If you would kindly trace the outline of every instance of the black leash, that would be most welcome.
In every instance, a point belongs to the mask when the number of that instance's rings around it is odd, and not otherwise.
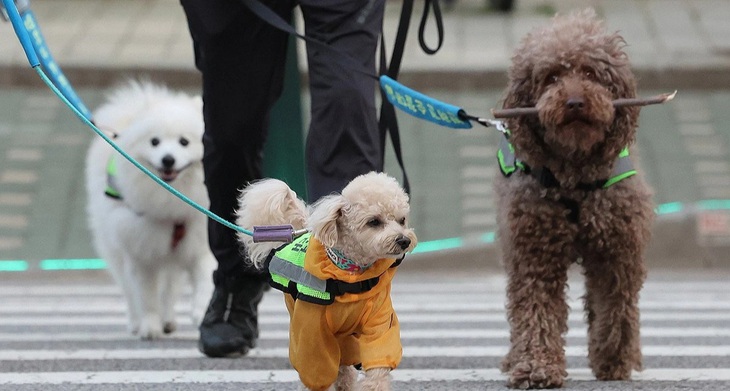
[[[384,38],[381,33],[380,58],[380,73],[396,80],[399,72],[404,52],[406,39],[413,7],[413,0],[404,0],[390,64],[387,64]],[[424,4],[424,11],[419,26],[419,43],[423,51],[430,55],[435,54],[440,48],[443,42],[443,25],[438,0],[426,0]],[[397,161],[401,168],[403,176],[403,186],[406,192],[410,194],[410,186],[404,166],[398,122],[394,106],[387,98],[384,90],[380,89],[382,103],[379,124],[381,146],[384,151],[387,134],[389,134],[393,146]],[[433,10],[438,32],[438,42],[436,48],[432,49],[427,46],[424,39],[426,21],[431,7]]]
[[[342,60],[339,65],[350,70],[354,70],[370,77],[377,81],[380,77],[356,61],[346,53],[321,41],[298,33],[294,27],[258,0],[241,0],[253,13],[273,27],[337,54]],[[413,7],[413,0],[404,0],[390,64],[387,64],[384,38],[381,31],[380,60],[380,73],[396,80],[399,72],[405,47],[406,38]],[[440,48],[443,42],[443,23],[438,0],[426,0],[424,4],[424,10],[419,27],[419,43],[424,52],[431,55],[436,53]],[[389,101],[381,88],[381,110],[379,122],[381,152],[385,150],[385,143],[388,132],[403,176],[403,186],[406,192],[410,194],[410,188],[403,160],[398,124],[394,107]],[[432,9],[436,21],[438,41],[434,50],[426,45],[424,36],[428,13]],[[382,166],[385,161],[380,161]]]

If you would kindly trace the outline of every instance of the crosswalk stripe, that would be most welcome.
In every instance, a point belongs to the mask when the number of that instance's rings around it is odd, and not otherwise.
[[[50,333],[28,332],[20,334],[16,333],[0,333],[0,342],[63,341],[110,341],[137,340],[138,338],[126,332],[58,332]],[[444,329],[415,329],[411,326],[405,326],[401,331],[401,339],[505,339],[509,337],[509,330],[505,328]],[[645,338],[660,337],[703,338],[712,337],[730,337],[730,329],[726,328],[709,327],[705,328],[643,327],[640,335]],[[259,340],[288,341],[289,337],[288,330],[264,330],[260,331]],[[173,332],[169,337],[178,340],[197,340],[199,336],[198,330],[187,330]],[[587,328],[571,328],[565,336],[571,338],[587,337]]]
[[[23,350],[7,349],[0,352],[0,360],[7,361],[58,360],[103,360],[116,359],[121,360],[144,359],[179,359],[200,358],[204,356],[196,349],[190,348],[168,349],[88,349],[66,350],[49,349],[37,350]],[[504,357],[508,350],[508,346],[404,346],[403,351],[404,357]],[[655,356],[666,357],[686,356],[691,357],[716,357],[730,355],[730,345],[651,345],[642,347],[642,352],[645,357]],[[288,358],[288,347],[280,348],[257,348],[250,350],[247,357]],[[566,357],[587,357],[587,346],[566,346],[565,351]]]
[[[104,325],[109,326],[126,325],[127,320],[121,311],[115,311],[110,315],[89,310],[89,314],[76,313],[67,315],[17,315],[0,317],[0,326],[40,326],[83,325]],[[642,321],[688,321],[697,322],[720,321],[730,321],[730,312],[707,312],[703,311],[693,312],[680,312],[676,311],[660,312],[644,311],[640,317]],[[399,312],[398,317],[401,323],[447,323],[454,313],[447,312],[411,313]],[[506,314],[502,311],[493,313],[479,312],[463,312],[458,315],[460,324],[471,323],[507,322]],[[283,312],[277,315],[272,313],[262,314],[259,318],[259,323],[263,325],[285,325],[289,323],[289,317]],[[176,319],[178,325],[191,325],[190,317],[181,313]],[[580,322],[584,320],[583,312],[574,312],[569,315],[569,321]]]
[[[46,384],[52,385],[69,384],[158,384],[165,383],[178,384],[201,383],[289,383],[298,381],[297,373],[292,370],[216,370],[194,371],[137,371],[65,372],[3,373],[0,384],[11,385]],[[496,369],[397,369],[392,372],[393,382],[432,382],[439,381],[460,382],[487,382],[492,381],[501,382],[506,380],[506,376]],[[663,368],[661,369],[646,369],[641,372],[635,372],[631,375],[634,381],[730,381],[730,370],[721,368],[694,369],[674,368]],[[595,380],[589,368],[568,368],[568,380],[581,382]]]
[[[69,285],[51,284],[49,285],[8,285],[0,286],[0,296],[7,298],[16,297],[25,298],[37,296],[59,297],[78,296],[121,296],[122,292],[120,288],[114,285]],[[480,282],[474,283],[469,282],[459,283],[454,283],[439,281],[431,283],[422,283],[411,280],[402,281],[396,277],[393,286],[393,294],[422,293],[437,292],[441,293],[456,292],[465,292],[504,294],[506,285],[503,277],[480,278]],[[730,294],[727,283],[723,281],[710,281],[698,280],[696,281],[680,281],[676,282],[666,281],[647,281],[642,290],[642,298],[647,294],[671,294],[680,295],[684,291],[690,291],[694,293],[718,293],[726,295]],[[570,295],[579,295],[584,292],[579,283],[574,286],[571,284]],[[189,290],[184,289],[183,293],[189,293]]]
[[[60,302],[55,300],[45,302],[36,301],[31,304],[27,301],[9,302],[0,303],[0,314],[27,313],[63,313],[81,310],[98,313],[123,312],[126,306],[121,299],[119,300],[69,301]],[[461,302],[454,300],[425,300],[421,297],[415,297],[410,300],[394,298],[393,304],[396,311],[410,312],[425,311],[457,312],[468,311],[504,311],[505,305],[502,300]],[[639,305],[640,309],[646,311],[659,310],[681,310],[704,311],[717,310],[730,311],[730,300],[725,301],[713,299],[705,301],[698,300],[678,301],[641,301]],[[285,311],[284,302],[273,302],[269,300],[259,305],[259,311],[263,313],[273,313]],[[569,302],[572,311],[581,311],[584,305],[581,301],[574,300]],[[177,311],[186,311],[190,307],[182,304],[176,306]]]

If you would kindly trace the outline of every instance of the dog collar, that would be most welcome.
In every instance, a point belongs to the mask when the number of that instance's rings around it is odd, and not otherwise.
[[[352,260],[344,256],[342,252],[336,249],[327,247],[325,250],[328,257],[337,267],[348,272],[359,273],[368,268],[366,267],[364,268],[356,263]]]
[[[171,250],[175,250],[180,242],[183,240],[187,232],[186,224],[181,222],[182,223],[175,223],[173,227],[171,242]]]

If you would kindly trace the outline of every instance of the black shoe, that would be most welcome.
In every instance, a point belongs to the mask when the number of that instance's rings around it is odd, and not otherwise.
[[[239,357],[246,354],[251,348],[255,347],[258,336],[257,307],[261,300],[267,284],[260,277],[248,276],[221,277],[217,271],[214,275],[215,289],[205,315],[199,327],[200,335],[198,347],[201,352],[209,357],[225,357],[230,358]]]

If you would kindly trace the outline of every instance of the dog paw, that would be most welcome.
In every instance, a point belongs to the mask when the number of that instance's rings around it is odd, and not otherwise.
[[[163,331],[162,324],[159,320],[156,322],[153,321],[141,322],[139,328],[137,335],[143,340],[152,340],[161,338],[163,335]]]
[[[391,385],[390,368],[373,368],[365,371],[365,376],[356,384],[354,389],[357,391],[391,391]]]
[[[562,387],[566,374],[565,370],[555,365],[542,365],[532,364],[528,362],[521,362],[513,365],[509,376],[508,386],[512,388],[521,389],[534,389],[557,388]]]
[[[177,328],[177,326],[175,322],[173,321],[168,321],[163,324],[163,332],[166,334],[170,334],[174,332]]]
[[[358,378],[358,373],[356,369],[352,366],[340,366],[338,371],[338,375],[337,379],[333,385],[332,391],[349,391],[354,389]]]
[[[603,381],[611,381],[630,380],[631,378],[633,366],[625,363],[615,362],[610,363],[605,363],[594,367],[593,372],[597,379]]]
[[[135,323],[134,324],[130,323],[127,326],[127,331],[132,335],[138,335],[139,331],[139,324]]]
[[[500,365],[500,369],[502,373],[507,373],[511,372],[515,364],[515,360],[513,360],[511,352],[501,361]]]

